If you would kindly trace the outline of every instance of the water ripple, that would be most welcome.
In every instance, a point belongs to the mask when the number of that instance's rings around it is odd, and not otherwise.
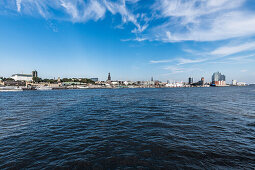
[[[105,89],[83,90],[36,91],[27,91],[16,93],[0,93],[0,169],[71,169],[195,169],[255,169],[255,98],[254,87],[249,87],[166,89]]]

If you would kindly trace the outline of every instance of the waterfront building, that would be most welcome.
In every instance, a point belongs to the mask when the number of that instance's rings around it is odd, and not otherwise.
[[[237,80],[232,80],[232,85],[235,86],[237,85]]]
[[[33,72],[32,70],[32,76],[33,78],[37,78],[38,77],[38,73],[35,69]]]
[[[245,86],[248,85],[244,82],[239,82],[238,81],[237,86]]]
[[[7,80],[9,81],[4,81],[2,85],[7,86],[26,86],[26,82],[24,81],[15,81]]]
[[[203,78],[202,76],[200,83],[201,81],[201,85],[204,86],[205,84],[204,76]]]
[[[192,83],[190,84],[191,81],[189,79],[189,85],[194,86],[204,86],[205,85],[205,81],[203,76],[201,79],[201,80],[195,83]],[[193,82],[193,77],[192,80]]]
[[[119,81],[112,81],[111,84],[116,86],[119,85],[120,85]]]
[[[91,78],[89,79],[95,82],[98,82],[100,80],[97,78]]]
[[[33,78],[32,74],[15,74],[10,77],[16,81],[23,81],[32,82]]]
[[[165,87],[171,87],[169,88],[180,87],[184,87],[184,85],[181,81],[181,83],[175,82],[174,83],[170,83],[165,85]]]
[[[0,78],[0,85],[4,85],[4,81]]]
[[[226,86],[226,79],[225,75],[224,75],[219,72],[215,72],[212,76],[212,85],[215,86]]]
[[[188,82],[188,84],[193,84],[193,77],[189,77]]]

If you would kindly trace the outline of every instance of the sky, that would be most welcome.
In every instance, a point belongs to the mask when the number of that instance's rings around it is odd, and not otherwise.
[[[234,79],[240,82],[255,83],[255,0],[250,0],[0,0],[0,76],[8,77],[16,73],[29,73],[33,70],[37,70],[40,78],[73,77],[97,77],[101,80],[106,80],[109,71],[113,80],[150,80],[153,75],[154,80],[168,81],[188,81],[188,77],[193,77],[195,81],[199,81],[203,76],[208,83],[213,73],[218,71],[226,75],[227,83]]]

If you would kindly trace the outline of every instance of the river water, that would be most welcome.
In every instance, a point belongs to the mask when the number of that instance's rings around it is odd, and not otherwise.
[[[255,169],[255,85],[247,87],[189,88],[159,89],[98,89],[42,91],[4,92],[0,93],[0,169],[58,169],[146,169]]]

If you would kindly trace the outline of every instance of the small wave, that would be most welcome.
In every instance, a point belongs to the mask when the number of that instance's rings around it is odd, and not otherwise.
[[[250,126],[255,127],[255,122],[251,122],[253,123],[248,123],[247,126]]]

